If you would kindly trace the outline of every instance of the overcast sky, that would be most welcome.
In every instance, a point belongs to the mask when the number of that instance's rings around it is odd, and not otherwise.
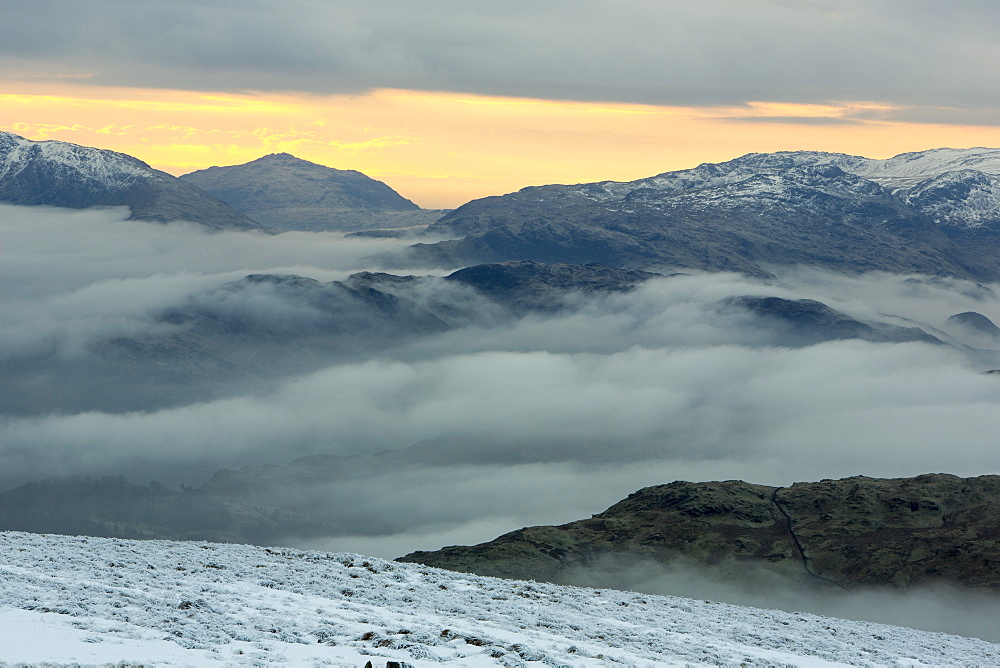
[[[992,65],[1000,60],[1000,5],[990,0],[962,0],[948,4],[929,0],[525,0],[491,3],[450,0],[210,0],[88,0],[39,0],[32,2],[6,2],[0,32],[0,53],[8,65],[36,75],[91,75],[94,84],[206,90],[293,90],[320,93],[358,92],[383,87],[524,97],[678,105],[737,104],[753,100],[796,102],[867,100],[902,105],[942,107],[941,118],[958,118],[997,106],[1000,74]]]

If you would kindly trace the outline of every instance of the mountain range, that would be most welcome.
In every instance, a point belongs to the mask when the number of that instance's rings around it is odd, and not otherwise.
[[[56,141],[32,141],[8,132],[0,132],[0,202],[24,205],[42,205],[78,208],[101,206],[128,206],[131,219],[156,222],[191,221],[215,230],[316,231],[321,230],[348,231],[376,227],[398,228],[427,225],[445,212],[422,209],[382,183],[353,170],[337,170],[283,154],[268,155],[244,165],[206,168],[177,178],[126,154]]]
[[[184,220],[201,224],[211,229],[262,230],[260,224],[192,185],[151,167],[138,159],[121,153],[56,141],[31,141],[7,132],[0,132],[0,201],[20,205],[43,205],[76,208],[103,206],[128,206],[133,220],[160,222]]]
[[[1000,208],[1000,149],[938,149],[877,160],[839,154],[802,151],[747,155],[730,161],[700,166],[633,181],[531,187],[506,195],[475,200],[459,207],[428,228],[427,233],[452,239],[413,247],[410,257],[443,264],[530,259],[551,262],[597,262],[631,269],[732,271],[769,277],[771,267],[794,264],[816,266],[850,273],[865,271],[916,272],[984,280],[1000,277]]]
[[[510,194],[471,201],[450,212],[420,209],[384,184],[353,170],[332,169],[279,152],[242,165],[209,168],[175,178],[123,154],[53,141],[33,142],[9,133],[0,133],[0,202],[74,207],[129,206],[133,220],[192,220],[214,229],[329,230],[381,234],[380,227],[447,240],[413,245],[396,263],[459,266],[521,260],[582,265],[591,263],[669,273],[677,270],[732,271],[769,278],[774,267],[796,264],[852,273],[868,271],[909,272],[986,281],[1000,279],[1000,149],[936,149],[877,160],[842,154],[806,151],[750,154],[732,160],[630,181],[529,187]]]

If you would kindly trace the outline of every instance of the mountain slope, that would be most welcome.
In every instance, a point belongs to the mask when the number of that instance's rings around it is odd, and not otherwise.
[[[725,163],[709,164],[634,181],[531,187],[508,195],[475,200],[451,212],[427,230],[453,240],[414,246],[411,257],[444,264],[523,259],[551,262],[595,262],[632,269],[690,268],[713,271],[728,270],[766,277],[771,265],[803,264],[850,272],[877,270],[924,273],[993,280],[1000,276],[999,255],[951,236],[961,218],[983,209],[980,195],[955,202],[946,210],[930,206],[927,196],[907,202],[905,192],[894,193],[874,181],[875,175],[885,183],[937,167],[964,164],[957,159],[903,161],[890,169],[889,162],[838,154],[790,152],[770,154],[750,154]],[[993,157],[973,156],[964,162],[993,170]]]
[[[143,162],[125,154],[56,141],[31,141],[10,133],[0,132],[0,201],[13,204],[57,206],[75,208],[99,206],[128,206],[131,210],[131,219],[164,222],[179,220],[196,222],[212,229],[259,230],[261,225],[196,187],[163,172],[153,169]]]
[[[147,542],[0,533],[0,567],[5,583],[0,593],[0,659],[16,663],[121,663],[154,665],[263,665],[281,662],[295,665],[384,666],[391,661],[419,667],[446,664],[466,666],[736,665],[755,666],[794,665],[997,665],[1000,647],[984,641],[871,623],[748,608],[689,599],[484,578],[354,555],[201,543]]]
[[[995,519],[1000,508],[1000,475],[971,478],[934,474],[901,479],[874,479],[861,476],[777,488],[734,481],[701,483],[677,482],[643,489],[594,517],[556,527],[529,527],[476,546],[451,546],[435,552],[413,552],[400,560],[486,575],[539,579],[569,583],[578,582],[588,568],[609,560],[621,564],[650,560],[666,564],[679,559],[714,568],[722,577],[738,578],[742,570],[755,566],[795,581],[810,578],[847,588],[862,586],[908,586],[937,580],[1000,591],[1000,527]]]
[[[426,211],[401,196],[386,184],[354,170],[339,170],[300,159],[286,153],[268,155],[241,165],[208,168],[183,175],[181,179],[197,186],[238,210],[277,230],[326,230],[347,231],[379,227],[402,227],[429,224],[441,216],[441,211]]]
[[[903,192],[906,202],[929,216],[952,237],[976,237],[984,235],[995,237],[1000,233],[1000,176],[968,169],[943,173],[920,182]]]

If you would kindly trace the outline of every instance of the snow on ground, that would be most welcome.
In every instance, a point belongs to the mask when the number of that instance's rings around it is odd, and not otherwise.
[[[1000,646],[983,641],[870,623],[845,621],[811,615],[754,609],[696,600],[480,577],[355,555],[207,543],[147,541],[0,533],[0,663],[207,665],[286,665],[385,666],[388,660],[414,665],[511,666],[682,665],[1000,665]]]

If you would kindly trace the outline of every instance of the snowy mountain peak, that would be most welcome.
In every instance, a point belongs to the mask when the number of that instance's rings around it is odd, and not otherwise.
[[[893,191],[898,191],[911,187],[924,180],[952,171],[973,169],[990,174],[1000,175],[1000,149],[984,148],[955,149],[951,148],[938,148],[924,151],[905,153],[883,160],[867,160],[848,170],[861,176],[877,181]]]
[[[962,169],[944,173],[925,180],[905,191],[905,201],[932,218],[942,226],[974,230],[1000,225],[1000,177],[972,169]]]
[[[744,169],[751,168],[758,170],[765,169],[769,170],[784,169],[802,166],[811,166],[832,165],[848,171],[855,165],[867,163],[871,159],[846,154],[814,151],[781,151],[772,153],[749,153],[720,165],[727,167]]]
[[[926,151],[906,153],[882,160],[846,154],[814,151],[785,151],[770,153],[749,153],[729,161],[718,163],[703,163],[693,168],[662,173],[651,177],[628,182],[607,181],[569,186],[571,191],[594,201],[618,200],[636,189],[646,188],[675,193],[697,191],[726,185],[754,177],[764,172],[775,172],[802,167],[835,167],[845,172],[877,182],[892,190],[913,186],[920,181],[951,171],[973,169],[989,174],[1000,175],[1000,149],[984,148],[957,149],[940,148]]]
[[[11,133],[0,132],[0,179],[13,178],[33,164],[43,163],[53,170],[60,170],[86,181],[93,186],[108,190],[122,190],[135,184],[138,180],[155,178],[157,173],[145,163],[125,154],[53,140],[33,141]]]
[[[56,141],[32,141],[11,133],[0,132],[0,202],[21,205],[39,205],[81,208],[100,206],[126,206],[130,208],[132,219],[164,222],[183,220],[199,223],[214,229],[262,229],[259,224],[197,188],[166,173],[154,169],[141,160],[122,153]]]

